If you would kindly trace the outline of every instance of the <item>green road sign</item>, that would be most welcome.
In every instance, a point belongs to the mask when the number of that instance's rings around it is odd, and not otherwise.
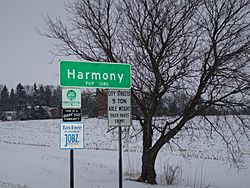
[[[63,60],[59,62],[60,64],[60,85],[63,87],[76,87],[99,88],[109,88],[126,89],[130,89],[131,85],[131,80],[130,65],[128,64],[111,63],[97,62],[88,62],[66,61]]]

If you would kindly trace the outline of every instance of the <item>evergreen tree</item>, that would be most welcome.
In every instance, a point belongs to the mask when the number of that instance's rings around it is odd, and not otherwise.
[[[61,88],[60,87],[56,87],[58,88],[54,89],[51,101],[51,106],[56,107],[59,109],[61,108],[61,97],[62,99]]]
[[[16,91],[16,109],[17,111],[21,111],[25,109],[25,105],[26,106],[28,102],[27,99],[27,95],[25,90],[21,83],[20,82],[17,86]]]
[[[11,110],[15,110],[16,106],[15,107],[16,103],[16,96],[13,88],[12,87],[10,94],[10,108]]]
[[[36,83],[35,82],[33,86],[32,101],[32,106],[38,106],[39,104],[39,94]]]
[[[46,86],[44,96],[45,100],[45,104],[46,106],[50,106],[51,102],[51,91],[49,86]]]
[[[39,92],[39,105],[45,105],[45,93],[43,85],[40,85]]]
[[[0,94],[0,111],[6,111],[10,110],[10,102],[9,93],[7,88],[6,85],[5,85],[2,90]]]

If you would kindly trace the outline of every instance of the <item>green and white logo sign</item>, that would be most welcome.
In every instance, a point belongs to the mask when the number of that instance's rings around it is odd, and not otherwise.
[[[62,108],[81,108],[81,91],[80,89],[72,88],[62,88]]]
[[[75,91],[73,90],[69,90],[67,93],[67,98],[72,101],[76,99],[76,95],[77,95]]]

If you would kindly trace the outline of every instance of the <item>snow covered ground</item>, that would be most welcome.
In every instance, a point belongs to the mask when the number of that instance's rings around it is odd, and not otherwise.
[[[136,178],[140,170],[141,146],[141,136],[131,139],[124,138],[123,166],[124,178],[123,184],[124,188],[159,188],[166,187],[163,176],[164,172],[163,167],[169,165],[180,169],[177,184],[169,187],[174,188],[250,188],[250,143],[246,140],[243,145],[244,153],[243,159],[245,168],[239,171],[235,168],[231,167],[226,159],[227,155],[226,149],[221,143],[221,139],[210,140],[203,136],[199,138],[184,136],[178,141],[178,136],[176,141],[185,148],[181,154],[174,146],[171,151],[168,145],[162,150],[157,159],[156,164],[159,185],[152,186],[131,181],[130,179]],[[69,187],[69,150],[59,150],[59,129],[61,120],[44,120],[42,121],[0,122],[0,188],[65,188]],[[102,119],[84,119],[85,129],[85,142],[86,148],[81,150],[75,150],[75,188],[111,188],[118,187],[118,143],[116,131],[108,131],[107,121]]]

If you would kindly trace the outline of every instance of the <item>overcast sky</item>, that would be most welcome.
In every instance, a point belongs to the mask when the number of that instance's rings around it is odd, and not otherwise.
[[[59,85],[58,76],[58,72],[59,68],[56,59],[53,64],[49,64],[51,61],[53,56],[50,52],[52,49],[55,42],[39,35],[36,30],[37,27],[42,31],[46,31],[46,27],[43,16],[49,15],[52,17],[58,16],[63,17],[65,13],[64,8],[64,0],[0,0],[0,78],[0,84],[6,84],[9,90],[13,87],[15,89],[18,83],[33,85],[35,83],[40,84]]]

